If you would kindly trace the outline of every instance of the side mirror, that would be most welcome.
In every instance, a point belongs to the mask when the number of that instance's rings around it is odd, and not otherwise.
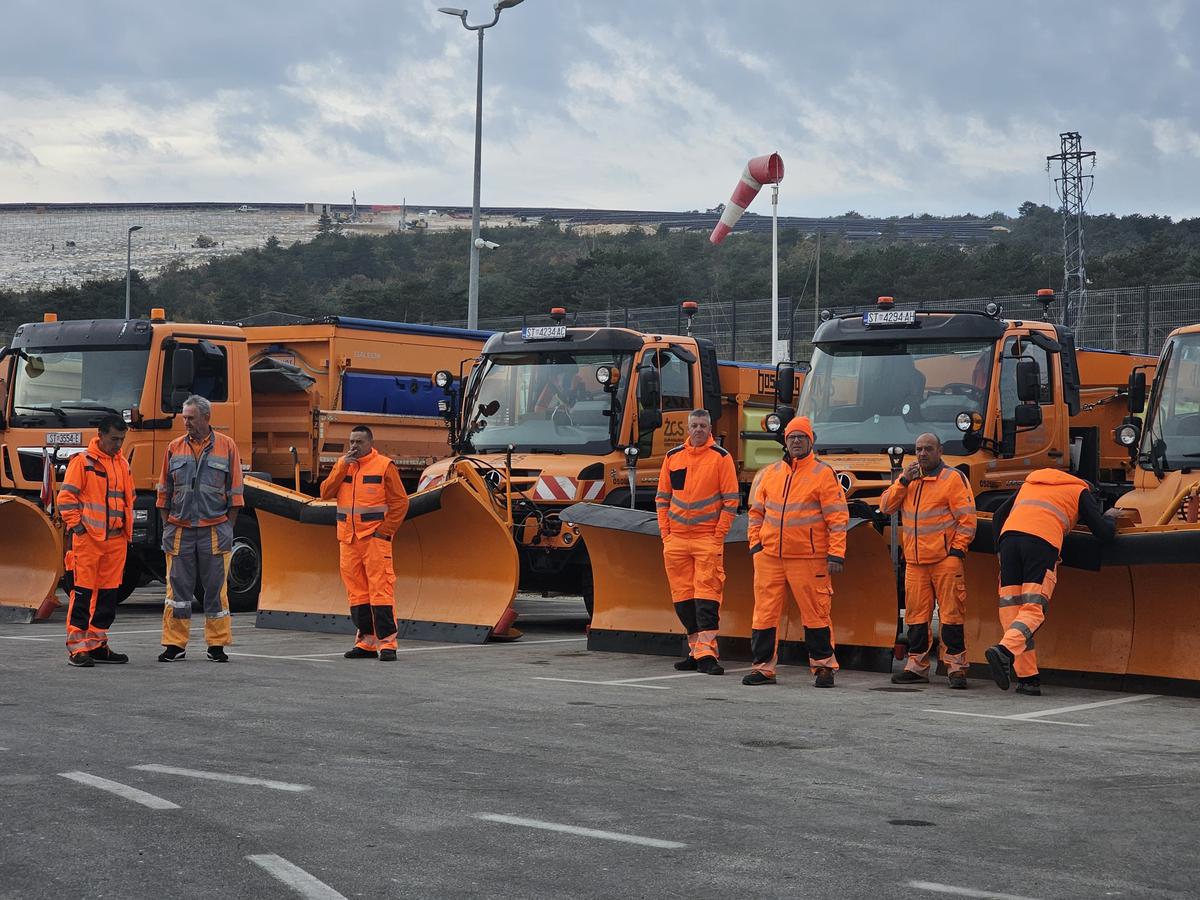
[[[181,348],[177,347],[172,354],[172,362],[171,383],[174,391],[191,391],[195,376],[194,353],[190,348]]]
[[[1042,423],[1042,412],[1041,407],[1035,404],[1023,404],[1016,407],[1014,413],[1014,421],[1017,428],[1034,428],[1039,427]]]
[[[1130,415],[1136,415],[1142,413],[1145,408],[1147,387],[1145,370],[1138,370],[1130,374],[1128,386],[1128,410]]]
[[[1017,360],[1015,373],[1017,398],[1023,403],[1039,403],[1041,393],[1040,384],[1040,371],[1037,363],[1034,359],[1023,358]]]
[[[776,406],[791,406],[795,391],[795,369],[792,363],[781,362],[776,366],[775,387],[775,394]]]

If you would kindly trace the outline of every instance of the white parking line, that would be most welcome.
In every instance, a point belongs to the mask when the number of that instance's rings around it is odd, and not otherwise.
[[[609,681],[605,683],[616,685],[621,684],[631,684],[649,681],[696,677],[705,675],[707,673],[695,672],[689,672],[673,675],[666,675],[627,679],[619,679]],[[726,673],[729,674],[751,671],[753,667],[742,667],[744,668],[726,669]]]
[[[266,787],[277,790],[292,792],[302,792],[312,790],[312,786],[222,773],[194,770],[174,767],[158,764],[141,764],[128,767],[135,770],[151,772],[246,785]]]
[[[532,641],[523,640],[512,642],[505,642],[490,644],[455,644],[426,647],[403,647],[397,649],[397,654],[421,652],[430,652],[448,650],[455,650],[510,647],[516,648],[536,645],[587,641],[586,637],[559,639],[551,639]],[[338,657],[343,656],[343,651],[336,652],[303,654],[304,658],[329,657]]]
[[[1156,698],[1161,695],[1143,694],[1145,695],[1134,695],[1090,703],[1026,713],[1016,714],[1011,718],[1025,720],[1033,720],[1045,715],[1058,714],[1134,702]]]
[[[474,817],[481,820],[600,839],[666,849],[682,849],[688,845],[683,843],[620,833],[599,830],[498,814],[478,813]]]
[[[274,655],[250,653],[238,651],[227,654],[230,656],[267,659],[292,660],[325,663],[331,662],[331,660],[313,658],[308,655]]]
[[[908,887],[930,892],[972,898],[978,898],[978,900],[1034,900],[1032,898],[1004,893],[1000,893],[929,882],[917,881],[911,881],[907,883]]]
[[[1095,702],[1007,715],[986,714],[953,710],[927,709],[923,711],[952,715],[1044,724],[1063,725],[1073,727],[1094,727],[1089,724],[1049,719],[1045,716],[1055,715],[1157,698],[1161,695],[1144,694],[1121,697]]]
[[[4,635],[0,635],[0,639],[41,642],[46,641],[57,641],[61,638],[46,636],[26,636]]]
[[[665,686],[645,684],[620,682],[577,679],[557,677],[545,677],[535,676],[531,680],[537,680],[616,687],[621,687],[658,690],[671,690]]]
[[[345,896],[333,889],[310,874],[287,860],[275,854],[246,855],[247,860],[258,866],[301,896],[313,900],[346,900]]]
[[[82,772],[76,772],[58,773],[61,777],[103,790],[153,809],[159,810],[174,809],[180,808],[177,804],[127,785]]]

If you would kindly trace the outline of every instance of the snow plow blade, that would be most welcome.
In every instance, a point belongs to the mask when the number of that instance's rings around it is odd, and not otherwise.
[[[0,580],[0,620],[26,623],[34,621],[43,602],[53,596],[63,572],[63,546],[61,532],[37,505],[15,496],[0,496]]]
[[[579,527],[591,561],[594,587],[594,612],[587,642],[590,650],[682,656],[686,647],[682,627],[674,612],[663,565],[661,540],[655,513],[584,502],[567,508],[561,518]],[[889,672],[896,638],[896,602],[887,543],[860,518],[851,518],[846,573],[836,578],[832,620],[839,664],[844,667]],[[737,517],[724,545],[726,578],[718,649],[724,659],[749,659],[753,601],[753,570],[747,543],[747,516]],[[786,664],[807,662],[798,608],[788,605],[780,625],[780,661]]]
[[[1045,623],[1036,633],[1037,662],[1044,682],[1080,685],[1102,689],[1200,696],[1200,535],[1200,527],[1192,525],[1122,527],[1117,541],[1103,546],[1088,533],[1076,531],[1067,537]],[[965,635],[972,669],[985,676],[988,668],[982,652],[1002,636],[997,615],[998,560],[993,551],[990,517],[980,516],[977,534],[966,563],[968,608]]]
[[[435,488],[411,495],[409,511],[393,542],[397,625],[400,639],[419,639],[482,644],[504,617],[515,596],[519,569],[515,546],[509,528],[481,478],[469,464],[456,465],[451,478]],[[317,501],[279,486],[248,477],[245,488],[248,505],[252,505],[258,518],[263,552],[263,575],[256,627],[354,633],[340,571],[334,503]]]

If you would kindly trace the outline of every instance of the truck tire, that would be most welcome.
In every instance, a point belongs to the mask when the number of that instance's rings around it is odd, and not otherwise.
[[[593,616],[594,600],[593,574],[589,564],[584,570],[581,576],[581,593],[589,621],[590,622]]]

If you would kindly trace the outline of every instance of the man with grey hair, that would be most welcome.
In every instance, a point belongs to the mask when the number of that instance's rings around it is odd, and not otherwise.
[[[244,502],[240,454],[233,440],[211,428],[212,407],[208,399],[194,394],[183,403],[181,415],[187,433],[168,444],[158,487],[157,505],[163,525],[162,548],[166,555],[167,592],[163,620],[163,653],[157,658],[162,662],[183,661],[189,636],[193,596],[198,585],[203,588],[207,658],[215,662],[229,662],[224,648],[232,643],[226,580],[232,546],[234,522]]]

